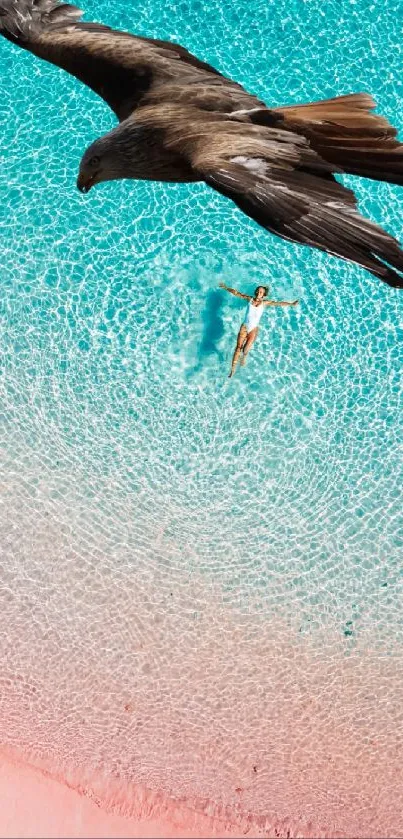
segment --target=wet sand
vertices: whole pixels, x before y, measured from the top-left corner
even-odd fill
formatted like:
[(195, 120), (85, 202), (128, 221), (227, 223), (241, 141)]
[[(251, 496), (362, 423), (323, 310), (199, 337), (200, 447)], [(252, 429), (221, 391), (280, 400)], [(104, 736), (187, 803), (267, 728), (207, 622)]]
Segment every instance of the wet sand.
[[(155, 817), (150, 812), (149, 801), (144, 800), (144, 817), (128, 818), (108, 812), (95, 800), (90, 799), (88, 790), (79, 791), (51, 777), (48, 773), (4, 756), (0, 756), (0, 837), (5, 839), (37, 837), (64, 839), (86, 839), (92, 837), (103, 837), (107, 839), (130, 837), (159, 838), (193, 837), (236, 836), (241, 834), (225, 822), (193, 812), (183, 804), (166, 798), (164, 807), (159, 800)], [(165, 816), (160, 812), (165, 808)]]

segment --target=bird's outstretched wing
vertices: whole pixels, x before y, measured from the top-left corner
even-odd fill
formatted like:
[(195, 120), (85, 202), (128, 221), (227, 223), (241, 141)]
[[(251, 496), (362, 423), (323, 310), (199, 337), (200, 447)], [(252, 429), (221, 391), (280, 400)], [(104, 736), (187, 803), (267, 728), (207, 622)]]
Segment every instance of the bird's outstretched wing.
[(341, 258), (359, 264), (392, 287), (403, 288), (403, 252), (398, 242), (378, 225), (365, 218), (357, 211), (354, 194), (336, 181), (327, 181), (305, 171), (275, 169), (266, 175), (249, 171), (250, 158), (240, 163), (227, 162), (216, 169), (205, 169), (204, 179), (212, 187), (233, 200), (241, 210), (263, 227), (285, 239), (314, 247)]
[(185, 108), (176, 113), (174, 108), (139, 109), (137, 117), (163, 131), (164, 146), (180, 154), (189, 161), (195, 174), (220, 193), (233, 200), (240, 209), (263, 227), (285, 239), (314, 247), (339, 257), (359, 264), (391, 286), (403, 288), (403, 252), (396, 240), (379, 226), (361, 216), (357, 209), (354, 193), (335, 180), (333, 173), (339, 171), (335, 165), (326, 161), (313, 149), (305, 137), (285, 129), (245, 125), (219, 115), (204, 114), (196, 109)]
[(264, 107), (263, 103), (251, 96), (239, 85), (223, 76), (210, 65), (201, 61), (181, 46), (173, 43), (139, 37), (95, 23), (87, 23), (80, 20), (82, 13), (77, 7), (54, 0), (0, 0), (0, 33), (11, 41), (65, 70), (87, 85), (107, 102), (120, 120), (125, 119), (149, 95), (155, 102), (161, 97), (181, 100), (185, 97), (196, 104), (207, 108), (230, 111), (240, 108)]

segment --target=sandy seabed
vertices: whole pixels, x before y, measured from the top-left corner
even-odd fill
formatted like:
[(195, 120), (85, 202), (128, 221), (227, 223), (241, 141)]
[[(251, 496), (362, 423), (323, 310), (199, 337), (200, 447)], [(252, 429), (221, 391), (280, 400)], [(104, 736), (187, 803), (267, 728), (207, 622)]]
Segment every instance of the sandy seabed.
[(131, 564), (119, 551), (110, 565), (100, 550), (87, 558), (69, 547), (72, 526), (79, 528), (73, 505), (66, 507), (66, 536), (58, 524), (48, 525), (44, 541), (42, 520), (11, 493), (4, 517), (11, 545), (18, 532), (18, 543), (3, 573), (2, 625), (7, 629), (0, 641), (0, 837), (191, 837), (240, 836), (286, 839), (317, 837), (403, 837), (402, 643), (396, 628), (401, 609), (398, 589), (381, 613), (378, 597), (360, 618), (359, 631), (345, 635), (331, 613), (315, 626), (303, 620), (297, 603), (276, 606), (276, 595), (284, 584), (282, 570), (272, 569), (264, 600), (240, 587), (225, 590), (205, 576), (155, 562)]

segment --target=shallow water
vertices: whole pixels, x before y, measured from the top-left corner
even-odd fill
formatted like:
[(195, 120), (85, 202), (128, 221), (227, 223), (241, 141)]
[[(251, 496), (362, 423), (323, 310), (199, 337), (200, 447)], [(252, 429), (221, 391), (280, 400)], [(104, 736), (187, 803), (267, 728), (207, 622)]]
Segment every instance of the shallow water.
[[(66, 763), (99, 768), (174, 794), (208, 799), (263, 816), (300, 818), (306, 810), (325, 828), (345, 830), (375, 801), (368, 827), (403, 831), (401, 790), (390, 781), (387, 801), (379, 777), (384, 760), (400, 766), (402, 556), (402, 296), (357, 267), (271, 237), (204, 185), (177, 186), (126, 182), (100, 185), (84, 198), (74, 188), (82, 150), (114, 124), (106, 106), (75, 80), (4, 42), (0, 44), (2, 115), (0, 129), (0, 216), (2, 223), (2, 325), (5, 512), (2, 541), (7, 547), (0, 568), (4, 601), (2, 651), (4, 674), (0, 736), (3, 742)], [(372, 92), (382, 113), (401, 129), (400, 26), (392, 3), (342, 2), (213, 3), (138, 3), (131, 11), (121, 2), (87, 4), (87, 17), (143, 34), (178, 41), (274, 105), (364, 90)], [(300, 299), (298, 310), (268, 311), (246, 367), (230, 382), (227, 375), (243, 305), (216, 288), (221, 280), (247, 291), (265, 282), (276, 299)], [(396, 187), (353, 180), (362, 210), (402, 239), (403, 191)], [(239, 806), (238, 779), (252, 741), (266, 767)], [(327, 738), (335, 769), (330, 773), (319, 745)], [(341, 772), (341, 739), (351, 758)], [(312, 762), (319, 772), (301, 783)], [(349, 686), (336, 702), (340, 684)]]

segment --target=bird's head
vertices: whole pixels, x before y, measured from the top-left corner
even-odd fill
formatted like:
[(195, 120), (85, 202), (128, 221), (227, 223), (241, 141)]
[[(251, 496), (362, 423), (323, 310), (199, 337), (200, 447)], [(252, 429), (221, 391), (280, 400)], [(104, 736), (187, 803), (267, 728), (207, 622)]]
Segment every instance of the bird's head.
[(81, 160), (77, 182), (77, 187), (81, 193), (87, 193), (91, 188), (93, 186), (103, 180), (103, 173), (102, 156), (94, 152), (89, 155), (87, 151)]
[(157, 130), (137, 123), (135, 119), (127, 119), (114, 128), (109, 133), (98, 139), (87, 149), (82, 158), (77, 181), (77, 188), (85, 194), (95, 185), (101, 182), (123, 179), (175, 181), (184, 180), (188, 181), (197, 180), (192, 174), (191, 166), (186, 166), (181, 158), (165, 148)]
[(95, 185), (104, 181), (115, 180), (126, 176), (121, 164), (119, 150), (114, 143), (109, 141), (109, 138), (106, 136), (94, 142), (86, 151), (81, 159), (77, 181), (77, 187), (81, 193), (87, 193)]

